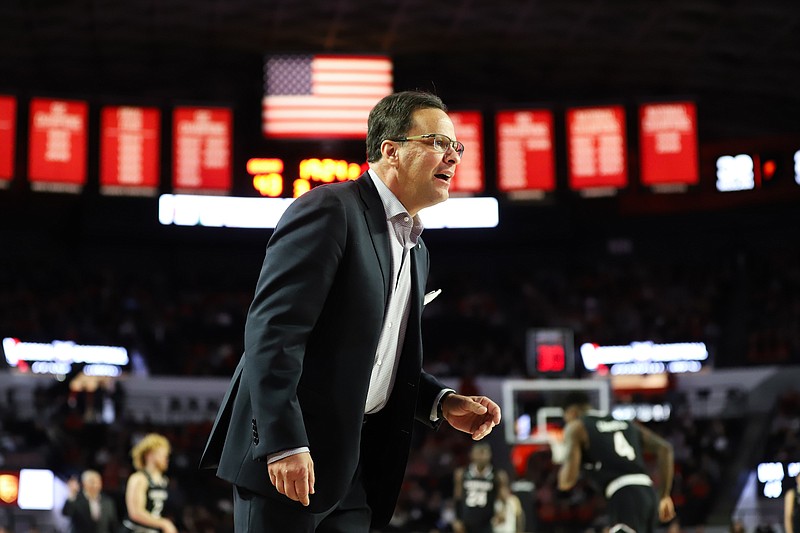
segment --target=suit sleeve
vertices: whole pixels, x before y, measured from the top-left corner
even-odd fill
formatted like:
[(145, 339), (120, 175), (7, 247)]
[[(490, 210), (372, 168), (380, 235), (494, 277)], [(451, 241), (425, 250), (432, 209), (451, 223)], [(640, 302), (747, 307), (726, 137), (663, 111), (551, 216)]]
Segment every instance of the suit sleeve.
[(267, 247), (265, 258), (245, 326), (245, 363), (243, 378), (249, 390), (251, 404), (260, 437), (254, 449), (254, 459), (265, 459), (268, 454), (309, 445), (297, 394), (297, 386), (301, 375), (308, 339), (325, 302), (342, 258), (347, 231), (347, 215), (342, 201), (334, 194), (322, 188), (305, 194), (292, 204), (279, 223)]
[(71, 500), (67, 499), (64, 504), (62, 511), (62, 515), (70, 517), (75, 513), (75, 500)]

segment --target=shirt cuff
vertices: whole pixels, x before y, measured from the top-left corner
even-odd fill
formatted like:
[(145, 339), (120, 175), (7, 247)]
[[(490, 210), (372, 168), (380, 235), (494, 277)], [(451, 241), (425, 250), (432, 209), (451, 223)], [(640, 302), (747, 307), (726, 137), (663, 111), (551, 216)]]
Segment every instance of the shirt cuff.
[(280, 452), (273, 454), (269, 454), (267, 457), (267, 464), (270, 464), (296, 454), (307, 452), (311, 450), (307, 447), (301, 447), (299, 448), (291, 449)]
[(440, 403), (445, 395), (449, 393), (456, 393), (456, 391), (452, 389), (447, 388), (442, 390), (437, 396), (433, 404), (432, 409), (430, 413), (430, 421), (435, 422), (439, 420), (438, 412), (438, 408)]

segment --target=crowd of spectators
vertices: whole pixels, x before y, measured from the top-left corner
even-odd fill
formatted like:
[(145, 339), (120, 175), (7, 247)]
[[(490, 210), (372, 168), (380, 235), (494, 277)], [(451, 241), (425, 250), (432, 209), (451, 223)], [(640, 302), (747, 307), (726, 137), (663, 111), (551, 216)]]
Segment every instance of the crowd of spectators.
[[(0, 469), (42, 468), (51, 469), (62, 483), (88, 469), (98, 470), (102, 477), (103, 491), (113, 499), (121, 516), (125, 516), (125, 484), (133, 469), (130, 453), (132, 446), (147, 433), (158, 432), (167, 437), (172, 448), (169, 471), (169, 497), (164, 515), (172, 517), (183, 533), (224, 533), (232, 530), (232, 507), (230, 487), (207, 471), (197, 469), (199, 457), (211, 428), (211, 419), (192, 422), (187, 420), (161, 423), (146, 419), (140, 421), (125, 414), (124, 400), (117, 404), (111, 416), (101, 417), (92, 406), (92, 402), (79, 400), (86, 395), (70, 390), (68, 381), (52, 380), (50, 385), (36, 387), (34, 394), (35, 417), (20, 417), (21, 411), (13, 394), (6, 394), (0, 405)], [(120, 389), (114, 396), (125, 396)], [(61, 512), (58, 505), (54, 513)]]
[(767, 441), (765, 445), (763, 457), (763, 461), (778, 461), (783, 463), (796, 462), (800, 461), (800, 392), (796, 390), (790, 390), (778, 396), (771, 414)]
[[(673, 342), (703, 341), (713, 357), (723, 351), (725, 355), (712, 362), (720, 367), (800, 361), (800, 251), (792, 249), (732, 253), (677, 260), (667, 251), (660, 255), (600, 253), (585, 261), (580, 254), (563, 252), (545, 261), (530, 253), (499, 253), (472, 261), (456, 253), (434, 258), (428, 288), (443, 288), (442, 295), (427, 307), (423, 319), (427, 368), (439, 375), (525, 375), (525, 334), (531, 327), (557, 327), (572, 330), (575, 343), (626, 344), (636, 341)], [(0, 334), (30, 341), (70, 340), (85, 344), (121, 345), (140, 355), (153, 375), (230, 375), (242, 351), (244, 320), (253, 292), (260, 259), (255, 254), (214, 263), (171, 264), (168, 254), (157, 256), (151, 251), (136, 262), (110, 264), (85, 259), (57, 264), (11, 260), (0, 268)]]

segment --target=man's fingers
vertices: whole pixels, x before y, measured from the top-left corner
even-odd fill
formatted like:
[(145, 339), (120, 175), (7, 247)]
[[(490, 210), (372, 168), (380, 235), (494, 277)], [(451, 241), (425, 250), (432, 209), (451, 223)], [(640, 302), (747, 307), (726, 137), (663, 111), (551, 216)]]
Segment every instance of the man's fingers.
[(285, 484), (283, 479), (278, 477), (275, 482), (274, 485), (275, 486), (277, 491), (281, 494), (286, 495), (286, 491)]
[(489, 422), (484, 422), (472, 435), (473, 440), (480, 440), (490, 433), (493, 427), (493, 424)]
[(473, 399), (470, 406), (472, 412), (479, 414), (484, 414), (488, 411), (487, 407), (480, 403), (479, 399)]
[(309, 496), (314, 493), (314, 486), (315, 480), (314, 475), (313, 462), (309, 462), (308, 466), (301, 466), (293, 468), (281, 468), (277, 467), (268, 469), (269, 476), (270, 480), (278, 492), (290, 499), (302, 503), (305, 507), (310, 504)]
[(297, 497), (297, 501), (298, 501), (305, 506), (309, 506), (309, 488), (308, 479), (296, 480), (293, 485), (294, 487), (294, 492)]

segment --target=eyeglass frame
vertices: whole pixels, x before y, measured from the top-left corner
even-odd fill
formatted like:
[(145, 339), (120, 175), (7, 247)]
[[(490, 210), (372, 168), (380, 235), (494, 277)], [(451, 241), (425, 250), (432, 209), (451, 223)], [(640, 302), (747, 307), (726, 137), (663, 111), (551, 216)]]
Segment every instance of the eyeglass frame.
[(443, 137), (447, 139), (448, 145), (441, 153), (446, 153), (451, 147), (458, 155), (462, 159), (465, 148), (464, 144), (456, 140), (452, 140), (449, 136), (438, 133), (430, 133), (426, 134), (410, 136), (406, 136), (399, 138), (387, 139), (394, 142), (419, 141), (429, 139), (433, 139), (432, 147), (438, 151), (436, 147), (436, 137)]

